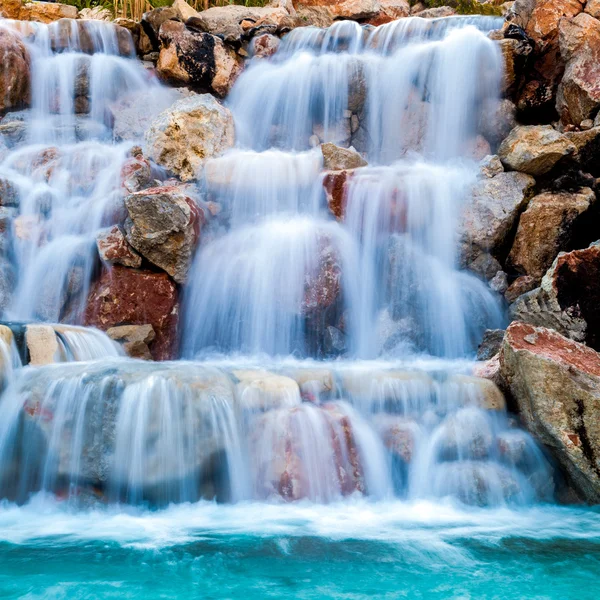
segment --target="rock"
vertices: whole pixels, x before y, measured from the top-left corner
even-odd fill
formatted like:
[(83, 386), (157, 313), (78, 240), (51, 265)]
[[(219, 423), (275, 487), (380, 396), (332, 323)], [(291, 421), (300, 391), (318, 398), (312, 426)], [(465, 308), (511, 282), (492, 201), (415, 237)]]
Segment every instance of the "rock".
[(213, 97), (207, 94), (190, 96), (176, 102), (168, 109), (159, 115), (151, 125), (146, 134), (147, 153), (150, 158), (186, 182), (196, 179), (199, 171), (206, 159), (219, 155), (234, 145), (234, 127), (232, 115), (228, 109), (224, 107)]
[(34, 21), (44, 23), (50, 23), (64, 18), (69, 19), (78, 19), (78, 11), (77, 7), (64, 4), (50, 2), (32, 1), (24, 4), (21, 8), (18, 18), (23, 21)]
[(114, 24), (129, 31), (131, 35), (136, 52), (139, 57), (149, 54), (153, 51), (153, 46), (146, 32), (140, 23), (131, 19), (121, 18), (114, 19)]
[(488, 155), (479, 162), (479, 168), (480, 174), (484, 177), (491, 178), (504, 172), (504, 168), (498, 156), (496, 155)]
[(54, 329), (48, 325), (33, 325), (31, 324), (26, 326), (25, 333), (25, 338), (29, 359), (28, 364), (35, 366), (50, 364), (55, 363), (60, 353), (59, 348), (59, 343)]
[(125, 222), (126, 239), (132, 247), (151, 262), (171, 275), (176, 282), (185, 283), (196, 244), (199, 238), (200, 229), (204, 222), (204, 212), (177, 186), (152, 188), (131, 194), (125, 198), (125, 205), (129, 215)]
[(561, 192), (555, 193), (543, 193), (532, 198), (520, 219), (514, 243), (508, 257), (508, 263), (519, 273), (530, 276), (539, 281), (550, 267), (561, 248), (569, 246), (573, 230), (579, 218), (585, 218), (586, 211), (593, 205), (596, 199), (594, 192), (587, 187), (576, 193)]
[[(299, 25), (306, 24), (282, 7), (270, 6), (259, 7), (236, 5), (230, 5), (222, 7), (216, 6), (203, 11), (196, 16), (187, 20), (186, 24), (193, 29), (211, 34), (220, 37), (226, 42), (239, 46), (245, 38), (251, 37), (252, 30), (266, 30), (270, 33), (282, 33)], [(244, 22), (254, 25), (247, 31), (241, 26)]]
[(152, 176), (152, 169), (148, 160), (140, 153), (127, 159), (121, 169), (121, 185), (124, 190), (129, 193), (133, 193), (149, 187), (153, 181)]
[(600, 503), (600, 355), (592, 349), (568, 339), (554, 331), (521, 323), (513, 323), (507, 331), (500, 357), (501, 374), (519, 409), (521, 417), (527, 427), (542, 443), (546, 445), (569, 476), (573, 486), (583, 499), (593, 504)]
[(436, 7), (423, 10), (418, 13), (419, 18), (429, 18), (434, 19), (452, 16), (456, 14), (456, 11), (452, 8), (448, 6), (444, 6), (440, 7)]
[(504, 396), (496, 384), (487, 378), (459, 374), (449, 377), (448, 383), (458, 386), (458, 392), (465, 404), (473, 411), (474, 408), (487, 411), (498, 411), (505, 412), (506, 406)]
[(500, 371), (499, 354), (497, 354), (487, 361), (481, 361), (476, 364), (473, 369), (473, 376), (491, 381), (493, 383), (498, 387), (502, 386), (502, 381), (500, 375)]
[(186, 85), (198, 91), (212, 91), (222, 97), (227, 94), (242, 69), (241, 60), (232, 48), (227, 47), (221, 39), (208, 33), (202, 33), (188, 29), (182, 22), (168, 21), (161, 26), (159, 35), (161, 47), (157, 68), (159, 76), (165, 80), (178, 85)]
[(421, 431), (419, 425), (415, 422), (402, 416), (389, 415), (384, 413), (379, 413), (374, 419), (373, 425), (378, 432), (385, 446), (391, 454), (397, 457), (403, 462), (407, 464), (412, 461), (414, 453)]
[(465, 248), (465, 251), (468, 250), (473, 252), (469, 255), (467, 254), (463, 255), (463, 261), (467, 260), (470, 261), (465, 264), (469, 270), (485, 280), (489, 282), (500, 272), (502, 272), (502, 265), (492, 255), (487, 252), (481, 251), (475, 247), (469, 247), (469, 249)]
[(536, 278), (526, 275), (517, 278), (508, 288), (504, 294), (506, 300), (510, 303), (514, 302), (521, 295), (533, 290), (537, 287), (537, 283)]
[(504, 77), (502, 91), (505, 96), (512, 98), (517, 90), (521, 80), (521, 76), (527, 59), (533, 51), (533, 45), (527, 40), (519, 40), (511, 38), (505, 38), (498, 41), (503, 58), (504, 64)]
[(320, 315), (322, 311), (334, 305), (338, 298), (341, 290), (341, 275), (340, 258), (336, 249), (326, 235), (321, 235), (318, 240), (319, 250), (319, 257), (314, 271), (305, 273), (305, 292), (301, 307), (302, 315), (313, 317)]
[(499, 270), (489, 282), (489, 285), (492, 290), (500, 294), (504, 294), (508, 287), (508, 278), (507, 274), (503, 271)]
[(368, 20), (369, 25), (378, 26), (410, 15), (410, 5), (408, 0), (380, 0), (378, 2), (380, 9), (377, 15)]
[(600, 272), (600, 247), (594, 244), (587, 248), (566, 253), (560, 253), (543, 279), (540, 287), (519, 297), (511, 307), (511, 316), (515, 319), (537, 326), (551, 327), (570, 339), (580, 342), (585, 342), (596, 349), (600, 349), (600, 315), (598, 309), (600, 297), (600, 290), (598, 276)]
[(152, 360), (152, 356), (148, 345), (154, 340), (156, 336), (152, 325), (147, 324), (145, 325), (126, 325), (109, 328), (106, 332), (109, 337), (114, 340), (120, 342), (127, 355), (133, 358), (138, 358), (146, 360)]
[(326, 198), (330, 212), (339, 220), (343, 220), (345, 213), (347, 197), (348, 183), (350, 179), (354, 174), (354, 170), (343, 170), (341, 171), (331, 171), (323, 173), (323, 186), (325, 190)]
[(199, 13), (185, 0), (175, 0), (172, 5), (173, 9), (177, 10), (181, 18), (184, 22), (188, 19), (192, 17), (197, 17)]
[(346, 339), (344, 334), (337, 328), (329, 325), (325, 330), (323, 344), (324, 350), (326, 355), (334, 356), (338, 356), (345, 353), (347, 349)]
[(535, 184), (535, 179), (523, 173), (501, 173), (493, 177), (478, 180), (472, 192), (471, 199), (464, 208), (459, 229), (461, 236), (461, 253), (463, 265), (472, 263), (481, 252), (490, 253), (494, 256), (500, 254), (503, 248), (511, 242), (507, 238), (515, 226), (520, 212), (526, 207), (530, 192)]
[(448, 461), (471, 459), (478, 460), (488, 458), (493, 440), (493, 434), (487, 419), (480, 409), (469, 407), (461, 409), (447, 417), (439, 428), (433, 435), (436, 455), (439, 460)]
[(143, 30), (149, 38), (152, 49), (157, 50), (160, 48), (159, 32), (162, 25), (168, 21), (173, 20), (178, 21), (182, 20), (181, 14), (177, 8), (173, 6), (163, 6), (144, 13), (140, 22)]
[(97, 20), (102, 21), (109, 22), (113, 20), (113, 13), (108, 9), (98, 5), (90, 8), (84, 8), (79, 11), (78, 15), (79, 19), (84, 20)]
[(571, 20), (562, 19), (559, 28), (561, 53), (567, 62), (565, 72), (557, 92), (557, 110), (563, 123), (579, 125), (583, 120), (594, 117), (600, 106), (600, 68), (599, 64), (600, 56), (600, 21), (585, 13), (581, 13)]
[(0, 6), (0, 15), (6, 19), (14, 19), (16, 20), (20, 18), (20, 12), (23, 4), (23, 0), (3, 0)]
[(119, 264), (127, 267), (138, 268), (142, 265), (142, 258), (128, 243), (122, 230), (117, 224), (100, 232), (96, 235), (96, 243), (100, 257), (106, 264), (110, 265)]
[(504, 330), (498, 329), (494, 330), (485, 330), (483, 338), (478, 348), (477, 355), (477, 361), (486, 361), (494, 357), (500, 350), (504, 336)]
[(251, 56), (257, 58), (266, 58), (275, 54), (280, 46), (280, 39), (274, 35), (267, 33), (260, 35), (253, 38), (251, 44)]
[(595, 18), (600, 18), (600, 0), (588, 0), (585, 8), (585, 12), (589, 14)]
[(321, 145), (321, 149), (323, 156), (323, 169), (336, 171), (354, 169), (368, 165), (367, 161), (353, 148), (343, 148), (331, 143), (325, 143)]
[(0, 112), (10, 109), (28, 105), (30, 101), (31, 92), (30, 57), (27, 49), (17, 34), (5, 28), (0, 28), (0, 54), (2, 58), (2, 69), (0, 73)]
[(547, 173), (556, 165), (559, 160), (574, 153), (576, 148), (565, 136), (557, 131), (550, 125), (544, 126), (516, 126), (502, 143), (498, 151), (499, 156), (505, 166), (509, 169), (526, 173), (537, 176)]
[(104, 270), (99, 278), (91, 287), (85, 313), (85, 323), (105, 330), (121, 325), (152, 325), (157, 337), (151, 344), (150, 350), (154, 360), (167, 360), (175, 357), (178, 335), (179, 306), (177, 289), (166, 273), (159, 273), (116, 266), (109, 270)]

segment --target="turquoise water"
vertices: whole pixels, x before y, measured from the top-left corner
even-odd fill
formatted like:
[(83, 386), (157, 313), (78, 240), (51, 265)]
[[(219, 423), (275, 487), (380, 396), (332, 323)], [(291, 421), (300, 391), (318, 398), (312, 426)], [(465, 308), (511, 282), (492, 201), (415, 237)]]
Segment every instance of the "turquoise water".
[(249, 504), (219, 506), (208, 503), (178, 506), (157, 512), (109, 509), (77, 512), (39, 497), (26, 507), (4, 506), (0, 512), (0, 597), (33, 599), (132, 598), (154, 599), (225, 598), (262, 599), (266, 598), (335, 599), (453, 598), (468, 599), (557, 598), (596, 599), (600, 597), (600, 510), (584, 508), (539, 507), (515, 511), (466, 509), (449, 504), (370, 503), (360, 500), (330, 506)]

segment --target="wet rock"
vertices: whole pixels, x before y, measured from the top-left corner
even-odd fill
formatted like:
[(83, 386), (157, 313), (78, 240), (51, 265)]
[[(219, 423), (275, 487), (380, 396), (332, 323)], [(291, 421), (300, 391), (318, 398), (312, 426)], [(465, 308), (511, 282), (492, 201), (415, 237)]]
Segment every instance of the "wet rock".
[(346, 205), (349, 182), (354, 173), (354, 170), (346, 170), (344, 171), (331, 171), (323, 173), (323, 186), (329, 210), (334, 217), (339, 220), (343, 220), (346, 210)]
[(543, 175), (551, 170), (559, 160), (574, 153), (577, 149), (565, 136), (557, 131), (551, 126), (517, 126), (502, 143), (498, 151), (499, 156), (505, 166), (509, 169), (526, 173), (535, 176)]
[(232, 371), (233, 376), (237, 379), (235, 387), (235, 397), (240, 409), (247, 413), (255, 413), (266, 412), (277, 408), (296, 406), (300, 404), (301, 400), (299, 384), (290, 377), (275, 374), (268, 371), (247, 369), (249, 370), (236, 370)]
[(461, 237), (461, 253), (463, 264), (471, 264), (482, 252), (494, 255), (499, 254), (507, 242), (507, 238), (515, 226), (520, 212), (524, 209), (528, 202), (530, 193), (536, 183), (533, 178), (523, 173), (501, 173), (491, 178), (480, 179), (474, 187), (471, 198), (464, 208), (459, 229)]
[(136, 53), (140, 58), (150, 53), (153, 51), (153, 46), (146, 32), (140, 22), (124, 18), (118, 18), (114, 20), (114, 24), (130, 32)]
[(159, 37), (161, 44), (161, 48), (157, 68), (159, 76), (165, 80), (178, 85), (186, 85), (198, 91), (212, 91), (222, 97), (227, 94), (242, 69), (241, 60), (232, 48), (227, 47), (221, 39), (210, 34), (190, 30), (182, 23), (174, 21), (168, 21), (161, 26)]
[(535, 278), (527, 275), (524, 275), (519, 277), (514, 281), (512, 283), (504, 293), (505, 299), (510, 303), (514, 302), (518, 297), (536, 288), (537, 286), (537, 282)]
[(503, 58), (504, 64), (504, 78), (502, 91), (505, 96), (512, 98), (516, 92), (520, 83), (523, 69), (527, 59), (533, 51), (533, 45), (527, 40), (520, 40), (509, 38), (505, 38), (498, 41)]
[(327, 170), (337, 171), (354, 169), (368, 165), (367, 161), (353, 148), (343, 148), (331, 143), (325, 143), (321, 145), (321, 149), (323, 156), (323, 167)]
[(187, 25), (191, 28), (218, 36), (226, 42), (238, 45), (247, 37), (247, 33), (242, 24), (246, 23), (251, 25), (250, 30), (266, 30), (270, 33), (278, 33), (286, 31), (304, 23), (295, 16), (291, 15), (285, 7), (271, 6), (257, 7), (237, 5), (229, 5), (224, 7), (212, 7), (187, 20)]
[(326, 235), (322, 235), (319, 239), (319, 253), (317, 262), (314, 270), (306, 273), (304, 286), (305, 292), (302, 303), (301, 310), (304, 315), (314, 316), (323, 310), (332, 306), (338, 298), (341, 291), (341, 270), (338, 252)]
[(508, 287), (508, 278), (507, 274), (503, 271), (499, 270), (489, 282), (489, 285), (491, 289), (500, 294), (504, 294), (504, 293)]
[(572, 19), (562, 19), (559, 26), (561, 55), (567, 61), (565, 72), (558, 89), (557, 98), (557, 110), (564, 124), (573, 124), (578, 125), (584, 120), (594, 116), (600, 106), (600, 68), (598, 64), (600, 57), (600, 21), (585, 13), (581, 13)]
[(31, 324), (26, 326), (25, 334), (25, 338), (29, 359), (29, 364), (36, 366), (55, 363), (59, 354), (59, 343), (54, 329), (48, 325), (35, 325)]
[(168, 273), (178, 283), (185, 282), (196, 244), (199, 238), (200, 229), (204, 222), (204, 212), (178, 186), (146, 189), (125, 197), (125, 205), (129, 215), (125, 222), (125, 229), (127, 240), (132, 247), (151, 262)]
[(167, 360), (175, 357), (178, 335), (179, 302), (177, 288), (167, 274), (116, 266), (109, 270), (104, 270), (98, 280), (92, 285), (88, 298), (85, 316), (86, 324), (94, 326), (105, 331), (118, 325), (152, 325), (157, 337), (151, 344), (150, 350), (154, 360)]
[(191, 181), (198, 177), (199, 171), (206, 159), (219, 155), (234, 145), (234, 127), (232, 115), (228, 109), (224, 107), (213, 97), (207, 94), (191, 96), (178, 101), (156, 118), (146, 133), (147, 155), (154, 161), (176, 175), (183, 181)]
[(115, 225), (110, 228), (100, 231), (96, 237), (96, 242), (100, 258), (108, 265), (120, 264), (127, 267), (138, 268), (142, 265), (142, 257), (130, 246), (125, 237), (124, 233), (118, 225)]
[(481, 361), (485, 361), (490, 359), (497, 354), (500, 350), (504, 336), (505, 330), (497, 329), (495, 330), (486, 330), (477, 352), (477, 360)]
[(376, 16), (369, 19), (368, 22), (371, 25), (378, 26), (398, 19), (410, 16), (410, 5), (408, 0), (380, 0), (378, 2), (380, 9)]
[(407, 464), (411, 462), (413, 458), (416, 444), (421, 433), (419, 425), (415, 422), (405, 417), (385, 414), (380, 414), (375, 417), (373, 425), (378, 432), (386, 448), (394, 455)]
[(504, 172), (504, 168), (498, 156), (496, 155), (488, 155), (479, 162), (479, 171), (482, 176), (489, 178), (491, 178)]
[(544, 193), (532, 198), (520, 219), (513, 246), (508, 257), (508, 263), (519, 273), (530, 276), (540, 281), (554, 260), (561, 248), (569, 246), (573, 230), (579, 218), (586, 219), (585, 215), (596, 199), (594, 192), (588, 188), (584, 188), (578, 193)]
[(325, 331), (323, 343), (325, 354), (332, 356), (338, 356), (344, 354), (347, 349), (345, 334), (337, 328), (332, 326), (328, 326)]
[(254, 37), (251, 44), (251, 52), (253, 57), (260, 58), (266, 58), (275, 54), (280, 46), (280, 40), (277, 36), (267, 33)]
[(145, 325), (126, 325), (109, 328), (106, 332), (109, 337), (115, 341), (120, 342), (127, 355), (133, 358), (137, 358), (147, 360), (152, 360), (152, 356), (148, 345), (154, 340), (156, 336), (152, 325), (147, 324)]
[(27, 49), (17, 34), (7, 29), (0, 28), (0, 54), (2, 58), (2, 69), (0, 73), (0, 112), (10, 109), (28, 105), (30, 101), (31, 90), (30, 71), (30, 57)]
[(121, 184), (123, 189), (129, 193), (133, 193), (149, 187), (153, 181), (152, 176), (152, 169), (148, 160), (140, 153), (133, 156), (129, 157), (122, 166), (121, 171)]
[(440, 460), (450, 461), (460, 459), (486, 459), (489, 455), (493, 440), (493, 434), (487, 418), (481, 410), (474, 408), (463, 408), (447, 417), (439, 428), (433, 435), (437, 455)]
[(504, 396), (496, 383), (488, 378), (475, 375), (471, 376), (458, 374), (448, 378), (448, 383), (458, 386), (457, 394), (467, 406), (488, 411), (506, 411), (506, 405)]
[(64, 18), (69, 19), (78, 19), (78, 10), (76, 6), (50, 2), (33, 1), (23, 4), (19, 13), (19, 19), (25, 21), (34, 21), (44, 23), (50, 23)]
[(570, 477), (573, 486), (582, 498), (593, 504), (600, 503), (600, 355), (592, 349), (568, 339), (554, 331), (521, 323), (513, 323), (507, 331), (500, 358), (502, 375), (519, 409), (521, 417), (527, 427), (551, 452)]

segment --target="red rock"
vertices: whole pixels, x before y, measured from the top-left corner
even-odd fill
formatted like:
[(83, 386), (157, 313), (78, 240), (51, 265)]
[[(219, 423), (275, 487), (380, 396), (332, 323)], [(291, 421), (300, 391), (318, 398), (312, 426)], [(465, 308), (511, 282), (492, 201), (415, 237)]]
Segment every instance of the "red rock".
[(30, 57), (27, 49), (17, 34), (7, 29), (0, 28), (0, 56), (2, 56), (2, 68), (0, 72), (0, 111), (28, 105), (30, 101), (31, 90), (30, 71)]
[(142, 258), (128, 243), (122, 230), (117, 224), (111, 228), (99, 232), (96, 238), (97, 247), (100, 257), (105, 263), (111, 264), (119, 264), (128, 267), (139, 268), (142, 263)]
[(592, 503), (600, 503), (600, 355), (591, 348), (563, 337), (555, 331), (522, 323), (514, 323), (508, 328), (500, 356), (501, 376), (517, 405), (523, 420), (528, 428), (552, 453), (557, 461), (567, 473), (573, 487), (582, 498)]
[(332, 214), (340, 221), (344, 219), (347, 199), (348, 183), (354, 173), (354, 169), (348, 170), (325, 172), (323, 179), (323, 184), (329, 209)]
[(152, 325), (157, 337), (151, 344), (150, 350), (154, 360), (166, 360), (175, 358), (178, 338), (179, 300), (176, 286), (166, 274), (115, 266), (109, 270), (104, 270), (99, 279), (92, 285), (89, 295), (85, 315), (85, 323), (103, 330), (122, 325)]
[(508, 288), (504, 294), (506, 300), (510, 303), (514, 302), (519, 296), (536, 288), (538, 283), (535, 277), (525, 275), (517, 278)]
[(252, 41), (252, 56), (256, 57), (265, 58), (269, 57), (275, 54), (280, 44), (280, 39), (272, 34), (266, 33), (255, 37)]
[(338, 253), (327, 236), (321, 236), (318, 243), (320, 249), (318, 263), (314, 271), (305, 275), (305, 293), (302, 305), (302, 313), (308, 315), (313, 315), (331, 306), (336, 302), (341, 290), (341, 270)]

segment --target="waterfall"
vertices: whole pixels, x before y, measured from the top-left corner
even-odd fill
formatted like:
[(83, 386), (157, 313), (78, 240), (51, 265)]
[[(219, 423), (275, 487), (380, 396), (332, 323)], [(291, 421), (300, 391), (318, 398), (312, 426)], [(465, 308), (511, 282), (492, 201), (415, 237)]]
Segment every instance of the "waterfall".
[[(121, 171), (142, 133), (112, 136), (113, 104), (123, 98), (153, 97), (157, 113), (174, 99), (133, 57), (130, 37), (103, 23), (63, 20), (51, 25), (4, 23), (22, 34), (32, 56), (32, 109), (7, 116), (21, 134), (1, 155), (0, 175), (16, 192), (10, 220), (12, 264), (17, 277), (15, 294), (4, 312), (7, 320), (50, 322), (58, 343), (50, 364), (17, 368), (7, 375), (8, 349), (1, 346), (5, 387), (0, 402), (0, 497), (23, 504), (42, 491), (79, 508), (105, 503), (158, 507), (197, 500), (329, 503), (363, 496), (376, 501), (437, 501), (449, 497), (470, 505), (524, 505), (553, 498), (552, 470), (541, 450), (507, 413), (502, 394), (493, 383), (470, 376), (473, 355), (485, 329), (503, 325), (501, 302), (483, 280), (458, 268), (457, 227), (461, 209), (477, 177), (481, 124), (498, 98), (503, 65), (498, 49), (486, 34), (500, 23), (486, 16), (429, 20), (408, 18), (375, 28), (341, 20), (327, 29), (304, 27), (289, 32), (272, 58), (252, 58), (225, 101), (235, 119), (237, 147), (205, 163), (194, 191), (221, 211), (202, 235), (183, 293), (181, 360), (157, 364), (127, 358), (104, 333), (78, 327), (98, 262), (95, 240), (99, 229), (118, 223), (124, 194)], [(321, 144), (330, 142), (355, 149), (369, 165), (348, 170), (341, 214), (332, 214), (324, 193), (325, 165)]]

